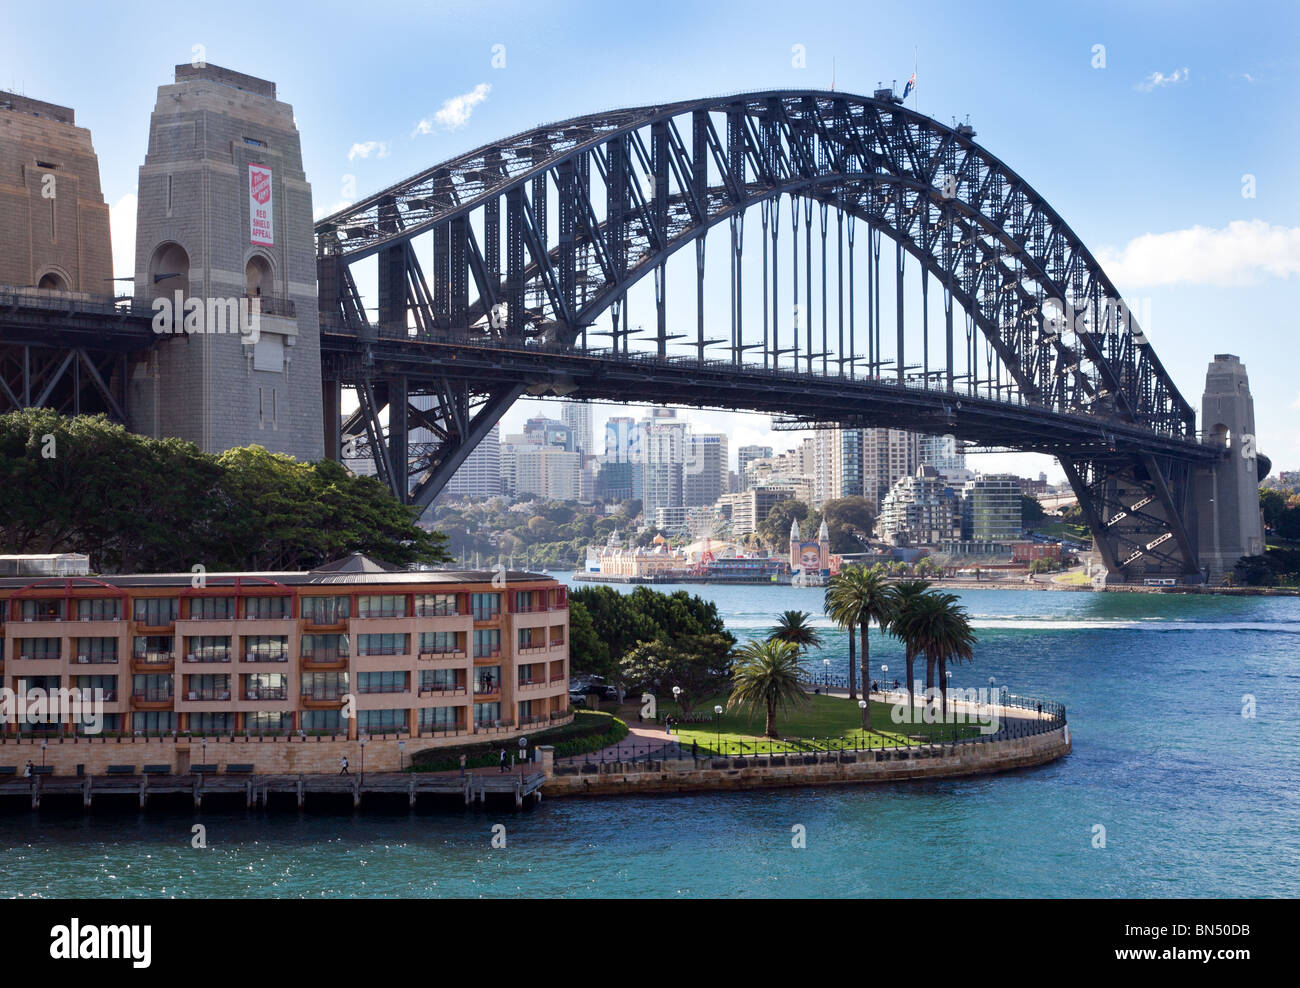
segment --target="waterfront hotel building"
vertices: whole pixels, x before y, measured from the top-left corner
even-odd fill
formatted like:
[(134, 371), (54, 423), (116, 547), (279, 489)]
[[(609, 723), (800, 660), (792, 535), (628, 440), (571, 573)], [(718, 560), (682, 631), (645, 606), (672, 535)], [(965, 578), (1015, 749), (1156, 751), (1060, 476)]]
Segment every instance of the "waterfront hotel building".
[[(103, 733), (110, 735), (325, 735), (353, 739), (376, 733), (462, 742), (475, 736), (525, 732), (568, 720), (568, 589), (552, 579), (529, 573), (414, 571), (392, 569), (358, 554), (311, 571), (107, 576), (0, 577), (0, 640), (3, 644), (3, 684), (17, 697), (64, 688), (103, 689)], [(6, 725), (5, 734), (85, 730), (84, 725)]]

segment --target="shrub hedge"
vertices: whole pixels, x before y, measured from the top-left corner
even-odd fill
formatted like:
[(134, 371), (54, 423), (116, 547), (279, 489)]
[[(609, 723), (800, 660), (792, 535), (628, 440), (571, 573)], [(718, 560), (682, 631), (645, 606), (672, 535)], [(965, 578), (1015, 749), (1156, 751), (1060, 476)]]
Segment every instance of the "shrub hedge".
[[(628, 735), (628, 726), (621, 720), (605, 712), (575, 710), (574, 720), (569, 724), (547, 729), (528, 735), (528, 752), (538, 745), (553, 745), (557, 758), (594, 751), (619, 742)], [(411, 770), (425, 772), (447, 771), (459, 768), (461, 754), (466, 755), (466, 768), (494, 767), (498, 765), (501, 747), (517, 755), (519, 751), (517, 739), (509, 738), (456, 746), (430, 748), (415, 752), (411, 758)]]

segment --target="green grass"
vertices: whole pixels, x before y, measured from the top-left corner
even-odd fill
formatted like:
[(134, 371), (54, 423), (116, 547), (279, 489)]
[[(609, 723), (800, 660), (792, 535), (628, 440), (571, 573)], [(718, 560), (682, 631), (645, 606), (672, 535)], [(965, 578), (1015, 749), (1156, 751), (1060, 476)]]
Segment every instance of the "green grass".
[(1091, 542), (1091, 534), (1085, 525), (1073, 525), (1057, 519), (1044, 519), (1025, 526), (1032, 529), (1035, 533), (1051, 537), (1072, 539), (1086, 544)]
[(1078, 570), (1060, 574), (1052, 577), (1052, 582), (1063, 585), (1072, 585), (1085, 586), (1090, 585), (1091, 581), (1082, 570)]
[[(976, 725), (947, 723), (896, 725), (891, 718), (893, 704), (871, 701), (871, 732), (863, 732), (861, 711), (856, 700), (813, 694), (807, 705), (777, 715), (777, 730), (785, 749), (808, 750), (842, 747), (844, 743), (868, 747), (887, 747), (953, 740), (978, 734)], [(752, 716), (743, 709), (728, 709), (725, 694), (700, 703), (694, 710), (709, 711), (718, 704), (724, 707), (717, 730), (713, 724), (682, 724), (673, 734), (684, 744), (697, 743), (703, 752), (715, 752), (719, 739), (728, 753), (749, 748), (767, 750), (769, 739), (763, 736), (765, 717), (762, 711)]]

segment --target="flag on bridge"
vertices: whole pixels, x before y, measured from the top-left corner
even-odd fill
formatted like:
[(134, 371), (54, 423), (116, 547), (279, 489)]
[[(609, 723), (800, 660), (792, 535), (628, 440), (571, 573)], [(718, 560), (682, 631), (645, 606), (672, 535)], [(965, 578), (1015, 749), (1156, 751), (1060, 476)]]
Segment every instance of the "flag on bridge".
[(916, 85), (916, 74), (915, 70), (905, 85), (904, 91), (902, 95), (904, 101)]

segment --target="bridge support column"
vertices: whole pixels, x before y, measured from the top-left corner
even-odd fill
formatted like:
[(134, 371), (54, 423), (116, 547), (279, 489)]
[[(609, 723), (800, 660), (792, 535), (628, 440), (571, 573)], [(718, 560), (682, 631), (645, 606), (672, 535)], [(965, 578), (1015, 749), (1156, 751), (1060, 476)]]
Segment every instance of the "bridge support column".
[(1268, 458), (1257, 455), (1253, 403), (1244, 364), (1234, 355), (1219, 353), (1208, 367), (1202, 402), (1201, 426), (1204, 443), (1222, 446), (1224, 458), (1197, 470), (1194, 483), (1200, 566), (1210, 582), (1218, 583), (1242, 556), (1261, 555), (1265, 549), (1263, 524), (1258, 497), (1258, 485), (1269, 468)]

